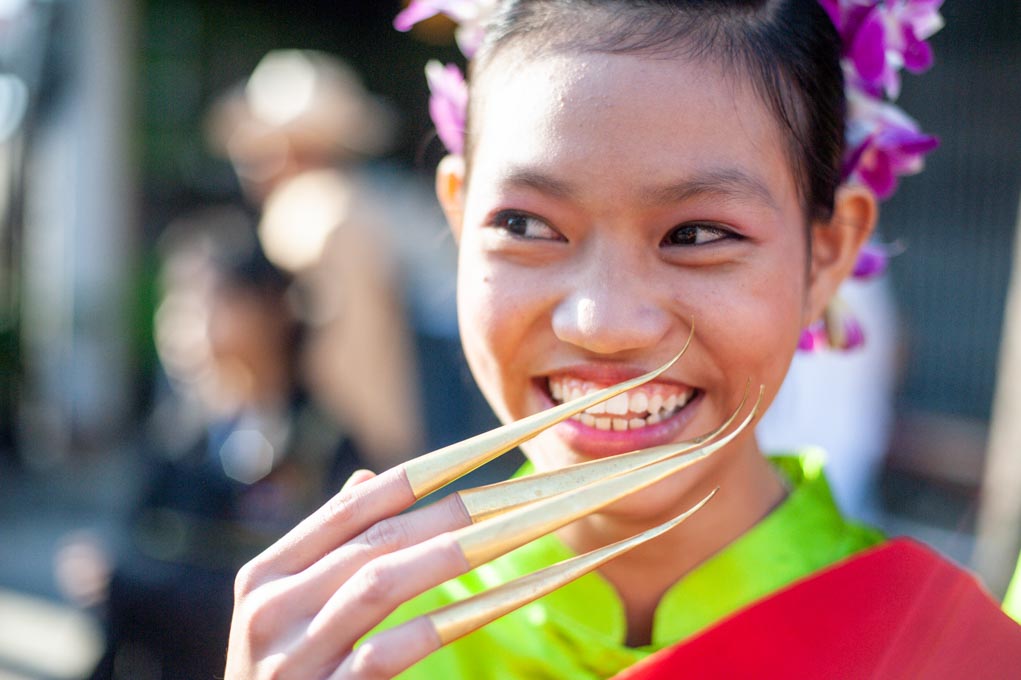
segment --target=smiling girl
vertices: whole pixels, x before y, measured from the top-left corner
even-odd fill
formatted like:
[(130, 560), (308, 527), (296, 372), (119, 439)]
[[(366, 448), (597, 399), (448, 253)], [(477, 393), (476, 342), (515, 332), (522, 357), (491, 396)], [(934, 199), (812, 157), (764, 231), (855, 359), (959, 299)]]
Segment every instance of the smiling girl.
[[(877, 214), (874, 193), (860, 184), (844, 183), (846, 108), (836, 10), (815, 0), (513, 0), (495, 3), (472, 63), (468, 119), (461, 149), (440, 163), (436, 189), (459, 248), (458, 308), (464, 349), (476, 381), (501, 420), (512, 421), (662, 366), (696, 330), (686, 355), (656, 380), (545, 431), (523, 446), (531, 470), (539, 472), (695, 437), (721, 424), (737, 407), (749, 383), (765, 386), (766, 405), (779, 389), (803, 331), (819, 319), (872, 232)], [(388, 677), (410, 667), (406, 677), (607, 677), (803, 577), (879, 542), (881, 537), (840, 517), (813, 457), (767, 460), (749, 428), (716, 454), (675, 475), (472, 572), (449, 532), (470, 522), (457, 497), (396, 517), (414, 499), (403, 470), (356, 475), (346, 490), (240, 573), (226, 677)], [(718, 486), (721, 490), (705, 511), (593, 573), (443, 649), (421, 613), (564, 559), (623, 539), (677, 516)], [(389, 615), (384, 631), (354, 645)]]

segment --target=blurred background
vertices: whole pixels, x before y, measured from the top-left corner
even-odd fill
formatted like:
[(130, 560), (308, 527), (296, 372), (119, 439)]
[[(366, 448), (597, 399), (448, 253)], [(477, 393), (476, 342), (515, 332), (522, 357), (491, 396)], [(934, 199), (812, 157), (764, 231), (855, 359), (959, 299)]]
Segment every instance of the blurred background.
[[(360, 465), (379, 468), (488, 428), (495, 422), (472, 384), (455, 337), (453, 247), (431, 193), (432, 172), (442, 152), (428, 118), (423, 66), (428, 59), (459, 61), (449, 22), (437, 18), (404, 35), (391, 29), (400, 0), (0, 0), (0, 678), (87, 678), (98, 663), (101, 677), (197, 677), (202, 670), (173, 661), (222, 649), (215, 627), (229, 612), (229, 579), (235, 568)], [(1015, 0), (949, 1), (942, 8), (948, 26), (933, 38), (937, 66), (923, 77), (906, 76), (900, 104), (943, 142), (920, 178), (907, 178), (881, 212), (881, 239), (902, 249), (886, 277), (844, 292), (849, 301), (880, 312), (865, 322), (875, 360), (846, 356), (802, 357), (795, 375), (843, 375), (814, 388), (808, 378), (792, 378), (761, 434), (778, 449), (803, 444), (788, 423), (822, 400), (844, 421), (827, 429), (844, 440), (824, 443), (842, 458), (835, 493), (848, 510), (893, 532), (917, 536), (980, 572), (995, 595), (1003, 594), (1021, 543), (1016, 507), (1004, 496), (1021, 496), (1017, 438), (990, 435), (1021, 414), (1002, 384), (1021, 337), (1006, 321), (1021, 185), (1021, 6)], [(190, 612), (204, 612), (206, 647), (164, 649), (157, 630), (191, 623)], [(504, 476), (516, 464), (512, 458), (466, 483)], [(876, 405), (871, 413), (852, 411), (861, 402)]]

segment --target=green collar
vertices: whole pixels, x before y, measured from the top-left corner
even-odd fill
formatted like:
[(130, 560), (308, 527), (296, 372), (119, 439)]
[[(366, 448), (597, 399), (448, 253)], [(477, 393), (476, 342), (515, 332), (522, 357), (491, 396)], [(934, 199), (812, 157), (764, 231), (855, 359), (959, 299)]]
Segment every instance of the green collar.
[[(681, 640), (762, 597), (786, 585), (882, 540), (878, 532), (846, 522), (837, 509), (822, 471), (824, 456), (818, 449), (808, 449), (795, 456), (771, 457), (772, 464), (790, 481), (791, 493), (778, 507), (754, 527), (680, 580), (665, 594), (655, 614), (652, 646), (634, 650), (623, 646), (626, 634), (623, 606), (611, 585), (597, 573), (592, 573), (532, 604), (532, 615), (557, 625), (566, 636), (582, 638), (603, 648), (604, 654), (643, 655)], [(572, 556), (571, 550), (550, 534), (478, 569), (481, 579), (492, 584), (503, 582)]]

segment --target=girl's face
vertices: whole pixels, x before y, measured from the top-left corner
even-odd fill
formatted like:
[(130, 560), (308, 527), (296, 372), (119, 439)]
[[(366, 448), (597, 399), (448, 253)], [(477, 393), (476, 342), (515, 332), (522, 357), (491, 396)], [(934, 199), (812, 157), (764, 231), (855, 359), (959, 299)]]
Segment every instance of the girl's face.
[[(828, 293), (812, 291), (815, 266), (809, 267), (804, 217), (778, 124), (745, 81), (704, 63), (593, 53), (569, 53), (535, 59), (504, 52), (487, 67), (473, 93), (473, 148), (469, 176), (462, 185), (455, 164), (441, 169), (437, 186), (460, 244), (458, 313), (466, 356), (484, 394), (502, 419), (513, 420), (662, 365), (682, 348), (694, 321), (695, 337), (686, 355), (658, 380), (605, 407), (609, 413), (591, 414), (559, 424), (524, 447), (539, 471), (696, 436), (715, 428), (736, 408), (750, 380), (754, 393), (765, 384), (767, 404), (782, 382), (803, 327), (818, 313)], [(747, 432), (729, 450), (758, 455), (753, 436)]]

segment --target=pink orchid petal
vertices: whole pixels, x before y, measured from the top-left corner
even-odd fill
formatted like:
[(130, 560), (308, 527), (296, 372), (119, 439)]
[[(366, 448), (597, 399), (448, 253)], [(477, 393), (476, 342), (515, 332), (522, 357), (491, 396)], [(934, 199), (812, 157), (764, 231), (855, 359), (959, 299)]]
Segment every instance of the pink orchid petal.
[(824, 350), (828, 344), (826, 337), (824, 325), (820, 322), (815, 322), (808, 327), (802, 330), (797, 347), (798, 350), (804, 352), (814, 352)]
[(843, 345), (839, 349), (846, 351), (857, 349), (861, 347), (865, 344), (865, 337), (864, 330), (859, 321), (849, 313), (844, 320), (843, 336)]
[(863, 155), (873, 142), (873, 137), (869, 136), (861, 143), (850, 149), (844, 161), (842, 172), (842, 179), (846, 180), (853, 175), (860, 162)]
[(451, 153), (459, 154), (463, 152), (468, 95), (467, 85), (459, 68), (454, 64), (443, 65), (436, 61), (430, 61), (426, 66), (426, 76), (431, 94), (429, 102), (430, 115), (437, 130), (437, 134), (444, 145)]
[(926, 40), (944, 27), (943, 17), (938, 13), (944, 0), (907, 0), (901, 15), (902, 21), (911, 28), (914, 35), (920, 40)]
[(877, 12), (872, 12), (866, 18), (853, 38), (850, 48), (849, 56), (858, 75), (867, 83), (875, 83), (881, 79), (886, 69), (886, 50), (885, 29)]
[(443, 10), (442, 3), (428, 0), (414, 0), (410, 5), (399, 13), (394, 19), (393, 24), (396, 30), (403, 32), (409, 31), (415, 24), (439, 14)]
[(905, 27), (904, 32), (905, 47), (903, 53), (904, 66), (909, 72), (917, 74), (924, 72), (931, 67), (934, 61), (933, 53), (931, 47), (923, 41), (918, 39), (910, 28)]
[(870, 280), (883, 274), (887, 270), (889, 259), (889, 255), (887, 251), (884, 247), (867, 243), (860, 251), (852, 273), (853, 278), (859, 280)]
[(855, 175), (881, 199), (885, 199), (892, 195), (897, 185), (897, 181), (888, 155), (880, 149), (872, 148), (862, 157), (868, 160), (858, 166)]

